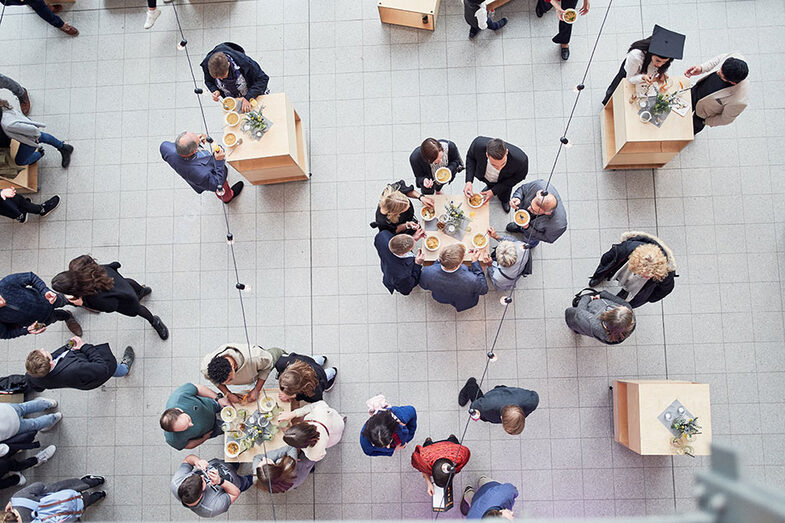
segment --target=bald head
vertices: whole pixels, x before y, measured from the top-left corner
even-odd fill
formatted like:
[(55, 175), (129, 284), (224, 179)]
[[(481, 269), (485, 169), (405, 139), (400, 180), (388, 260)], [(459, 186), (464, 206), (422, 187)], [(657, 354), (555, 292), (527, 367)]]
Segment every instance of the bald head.
[(186, 131), (179, 134), (175, 140), (175, 147), (177, 154), (183, 157), (188, 157), (194, 154), (198, 147), (199, 139), (199, 135), (196, 133)]
[(559, 202), (553, 194), (549, 193), (543, 197), (541, 189), (532, 200), (529, 210), (538, 215), (550, 215), (557, 206)]

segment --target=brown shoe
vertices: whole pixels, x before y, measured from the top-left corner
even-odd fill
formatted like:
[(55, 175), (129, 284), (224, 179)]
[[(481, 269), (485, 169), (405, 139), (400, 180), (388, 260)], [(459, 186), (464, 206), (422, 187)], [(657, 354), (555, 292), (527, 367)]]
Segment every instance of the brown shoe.
[(64, 7), (60, 4), (55, 4), (50, 6), (50, 10), (54, 13), (56, 14), (61, 12), (63, 8)]
[(80, 325), (76, 319), (72, 315), (67, 319), (65, 321), (66, 325), (69, 330), (76, 336), (81, 337), (83, 333), (82, 329)]
[(20, 108), (22, 112), (25, 116), (29, 114), (31, 107), (31, 105), (27, 90), (25, 88), (23, 94), (18, 99), (20, 104)]
[(76, 36), (80, 33), (79, 32), (76, 28), (67, 23), (63, 23), (65, 24), (59, 29), (62, 31), (71, 36)]

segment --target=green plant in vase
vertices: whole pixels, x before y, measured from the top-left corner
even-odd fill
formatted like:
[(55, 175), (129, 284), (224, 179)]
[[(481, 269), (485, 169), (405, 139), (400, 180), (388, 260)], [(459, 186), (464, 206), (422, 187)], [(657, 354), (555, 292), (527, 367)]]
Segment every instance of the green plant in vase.
[(658, 94), (655, 102), (651, 110), (652, 114), (657, 115), (665, 113), (670, 107), (672, 102), (671, 97), (662, 94)]
[(258, 108), (247, 113), (246, 114), (243, 121), (242, 130), (248, 133), (257, 139), (260, 139), (264, 133), (268, 130), (269, 126), (267, 121), (263, 114), (264, 106), (259, 106)]

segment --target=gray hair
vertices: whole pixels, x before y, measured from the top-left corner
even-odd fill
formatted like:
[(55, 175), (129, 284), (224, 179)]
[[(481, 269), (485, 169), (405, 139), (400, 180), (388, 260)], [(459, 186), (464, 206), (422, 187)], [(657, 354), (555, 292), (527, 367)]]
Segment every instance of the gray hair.
[(514, 242), (506, 240), (499, 243), (496, 249), (496, 259), (499, 265), (503, 267), (509, 267), (516, 263), (518, 256), (517, 248)]
[(184, 156), (191, 156), (195, 152), (198, 147), (198, 143), (194, 140), (191, 140), (183, 142), (183, 138), (187, 131), (184, 131), (177, 136), (175, 140), (175, 145), (177, 154)]

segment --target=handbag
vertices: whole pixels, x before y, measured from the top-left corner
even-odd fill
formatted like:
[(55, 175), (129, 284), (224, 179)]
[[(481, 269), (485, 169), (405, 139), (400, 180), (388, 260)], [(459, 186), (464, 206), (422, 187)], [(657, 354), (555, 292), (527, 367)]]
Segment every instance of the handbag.
[[(593, 296), (601, 293), (593, 288), (587, 287), (576, 293), (572, 301), (572, 306), (577, 307), (580, 300), (583, 296), (589, 295)], [(590, 292), (583, 292), (588, 291)]]

